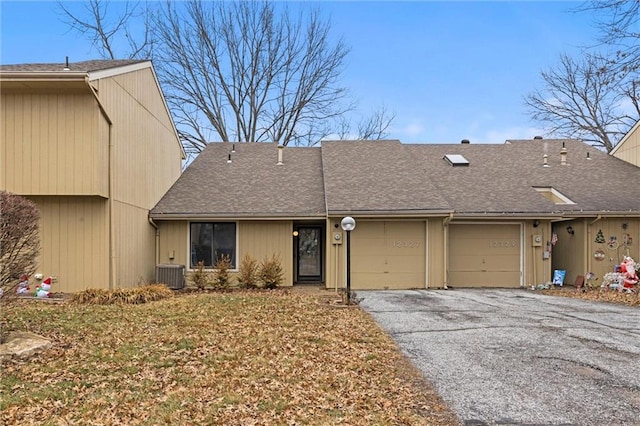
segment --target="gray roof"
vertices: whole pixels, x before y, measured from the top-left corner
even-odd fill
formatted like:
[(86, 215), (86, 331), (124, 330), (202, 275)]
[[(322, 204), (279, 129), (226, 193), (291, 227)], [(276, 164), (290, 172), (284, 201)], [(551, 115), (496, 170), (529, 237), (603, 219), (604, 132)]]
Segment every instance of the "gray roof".
[[(151, 212), (152, 217), (261, 217), (322, 217), (326, 215), (323, 184), (320, 148), (307, 148), (283, 149), (283, 165), (278, 165), (278, 149), (274, 143), (211, 143), (203, 150)], [(237, 152), (230, 154), (233, 146)], [(229, 153), (232, 161), (227, 164)]]
[[(69, 72), (94, 72), (148, 61), (144, 60), (87, 60), (89, 61), (75, 62), (69, 62)], [(65, 66), (65, 62), (59, 63), (42, 63), (22, 64), (0, 65), (0, 72), (60, 72), (64, 71)]]
[[(151, 212), (152, 217), (196, 217), (317, 216), (342, 214), (379, 215), (439, 215), (448, 214), (490, 217), (550, 215), (640, 214), (640, 168), (602, 152), (578, 140), (515, 140), (502, 144), (402, 144), (398, 141), (341, 141), (323, 142), (321, 148), (284, 148), (284, 166), (277, 166), (277, 150), (273, 144), (238, 143), (230, 165), (226, 163), (231, 143), (215, 143), (208, 146)], [(535, 187), (552, 188), (568, 198), (572, 203), (556, 204), (538, 192)], [(442, 157), (450, 154), (463, 155), (469, 162), (468, 166), (453, 166)], [(560, 151), (564, 145), (567, 152), (566, 165), (562, 165)], [(546, 152), (548, 167), (543, 167), (543, 156)]]

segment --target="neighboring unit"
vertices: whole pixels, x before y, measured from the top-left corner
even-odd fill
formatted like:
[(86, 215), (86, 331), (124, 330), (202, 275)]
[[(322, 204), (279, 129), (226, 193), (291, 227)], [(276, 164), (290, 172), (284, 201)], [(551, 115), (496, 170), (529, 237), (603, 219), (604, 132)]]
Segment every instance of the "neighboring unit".
[(577, 276), (592, 272), (601, 278), (627, 255), (640, 259), (640, 168), (600, 151), (577, 140), (515, 140), (500, 144), (402, 144), (398, 141), (324, 141), (320, 147), (278, 148), (272, 144), (238, 143), (210, 143), (149, 214), (159, 226), (159, 262), (181, 264), (192, 271), (201, 260), (210, 268), (221, 255), (229, 256), (235, 269), (245, 254), (260, 260), (275, 253), (281, 258), (285, 273), (285, 284), (322, 283), (328, 288), (344, 288), (346, 279), (346, 247), (340, 221), (346, 215), (356, 219), (356, 228), (351, 233), (351, 288), (520, 287), (549, 282), (555, 269), (566, 270), (567, 283), (573, 283)]
[(101, 60), (66, 64), (2, 65), (0, 71), (0, 189), (25, 196), (36, 202), (41, 214), (41, 255), (38, 260), (40, 273), (57, 277), (54, 292), (71, 292), (89, 288), (108, 288), (129, 287), (154, 280), (156, 258), (154, 249), (156, 232), (148, 217), (148, 212), (180, 175), (184, 152), (150, 61), (120, 60)]

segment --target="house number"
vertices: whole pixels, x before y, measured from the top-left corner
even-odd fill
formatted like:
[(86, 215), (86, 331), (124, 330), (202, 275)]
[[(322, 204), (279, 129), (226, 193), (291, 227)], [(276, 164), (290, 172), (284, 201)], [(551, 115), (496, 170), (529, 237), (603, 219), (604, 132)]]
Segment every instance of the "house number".
[(512, 248), (517, 247), (517, 242), (515, 241), (490, 241), (489, 244), (490, 248)]
[(419, 247), (420, 243), (420, 241), (403, 240), (395, 240), (392, 244), (394, 248), (415, 248)]

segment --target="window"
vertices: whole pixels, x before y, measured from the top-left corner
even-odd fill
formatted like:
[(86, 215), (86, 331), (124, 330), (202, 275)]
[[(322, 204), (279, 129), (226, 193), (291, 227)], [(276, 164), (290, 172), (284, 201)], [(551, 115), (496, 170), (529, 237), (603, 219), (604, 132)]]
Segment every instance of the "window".
[(229, 258), (233, 269), (236, 265), (236, 223), (232, 222), (220, 222), (198, 223), (190, 223), (190, 231), (191, 269), (196, 268), (199, 261), (203, 261), (206, 267), (213, 267), (218, 260), (225, 256)]

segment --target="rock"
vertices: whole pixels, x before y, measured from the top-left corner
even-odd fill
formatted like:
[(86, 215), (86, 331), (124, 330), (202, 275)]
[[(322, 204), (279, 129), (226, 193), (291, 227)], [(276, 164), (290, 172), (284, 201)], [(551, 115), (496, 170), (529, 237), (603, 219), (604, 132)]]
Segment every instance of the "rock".
[(41, 336), (28, 332), (10, 332), (6, 342), (0, 345), (0, 360), (14, 356), (22, 358), (26, 358), (51, 347), (53, 342)]

